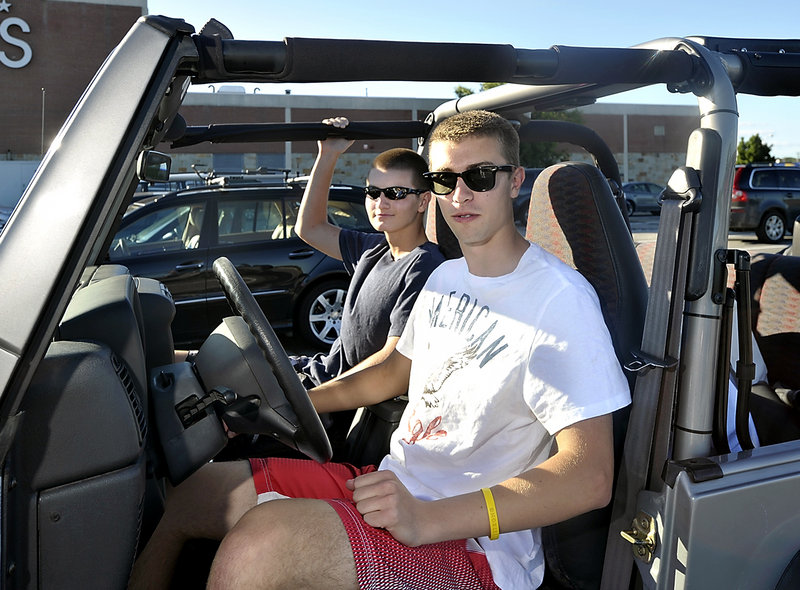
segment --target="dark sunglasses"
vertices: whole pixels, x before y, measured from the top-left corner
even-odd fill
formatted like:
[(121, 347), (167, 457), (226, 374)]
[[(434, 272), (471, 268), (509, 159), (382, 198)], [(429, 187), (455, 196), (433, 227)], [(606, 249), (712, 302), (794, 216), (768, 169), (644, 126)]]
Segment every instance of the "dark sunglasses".
[(403, 200), (409, 193), (420, 194), (427, 191), (423, 189), (414, 189), (396, 186), (392, 187), (382, 188), (372, 186), (368, 186), (364, 188), (365, 195), (371, 199), (376, 200), (383, 194), (390, 200)]
[(493, 189), (495, 185), (497, 172), (512, 172), (517, 166), (509, 165), (489, 165), (473, 168), (460, 173), (450, 172), (427, 172), (422, 175), (432, 182), (432, 193), (439, 195), (446, 195), (454, 191), (459, 177), (463, 179), (465, 184), (470, 190), (478, 192), (485, 192)]

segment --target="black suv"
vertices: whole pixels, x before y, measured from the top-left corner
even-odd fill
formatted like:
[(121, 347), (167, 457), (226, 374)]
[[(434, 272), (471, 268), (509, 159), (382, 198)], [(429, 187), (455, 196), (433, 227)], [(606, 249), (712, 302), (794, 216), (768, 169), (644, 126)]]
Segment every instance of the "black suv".
[[(293, 230), (303, 192), (303, 186), (290, 183), (274, 186), (255, 183), (250, 185), (200, 187), (168, 193), (128, 212), (113, 239), (108, 254), (108, 262), (127, 267), (134, 275), (156, 279), (168, 288), (175, 300), (176, 314), (172, 327), (176, 345), (183, 348), (199, 345), (231, 310), (211, 267), (216, 257), (225, 256), (233, 262), (275, 328), (293, 328), (316, 348), (329, 346), (338, 335), (341, 309), (349, 280), (342, 263), (327, 256), (303, 242)], [(373, 232), (364, 207), (363, 191), (357, 187), (338, 186), (330, 188), (329, 219), (339, 227)]]
[(737, 165), (733, 185), (730, 219), (730, 230), (755, 230), (758, 240), (775, 244), (784, 238), (788, 224), (800, 214), (800, 167), (762, 164)]

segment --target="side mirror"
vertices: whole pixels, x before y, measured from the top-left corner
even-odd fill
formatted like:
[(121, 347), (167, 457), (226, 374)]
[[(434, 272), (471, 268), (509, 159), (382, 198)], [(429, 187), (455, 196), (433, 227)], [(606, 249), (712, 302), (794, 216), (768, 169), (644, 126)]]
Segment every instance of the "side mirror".
[(152, 150), (147, 150), (140, 153), (137, 163), (137, 171), (138, 177), (142, 180), (152, 182), (165, 182), (169, 180), (171, 165), (171, 159), (169, 155)]

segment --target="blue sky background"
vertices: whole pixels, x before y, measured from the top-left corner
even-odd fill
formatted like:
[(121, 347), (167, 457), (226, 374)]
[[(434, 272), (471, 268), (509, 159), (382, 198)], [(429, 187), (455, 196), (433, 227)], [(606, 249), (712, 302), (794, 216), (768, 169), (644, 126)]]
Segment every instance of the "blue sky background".
[[(148, 0), (149, 13), (183, 18), (199, 30), (211, 16), (221, 21), (240, 39), (280, 40), (285, 37), (310, 37), (489, 43), (507, 43), (519, 48), (536, 49), (562, 45), (626, 47), (654, 39), (695, 35), (760, 38), (800, 38), (800, 4), (795, 0), (774, 0), (770, 2), (703, 0), (676, 0), (660, 3), (637, 0), (572, 0), (568, 2), (532, 0), (438, 2), (434, 0), (406, 0), (402, 2), (368, 1), (298, 0), (294, 2), (267, 0)], [(758, 132), (777, 157), (800, 157), (800, 98), (767, 98), (739, 96), (739, 137), (746, 137)], [(261, 92), (283, 93), (288, 88), (295, 94), (321, 94), (453, 98), (454, 84), (374, 83), (327, 84), (259, 85)], [(694, 97), (669, 94), (662, 86), (611, 97), (603, 102), (637, 102), (653, 104), (695, 104)], [(477, 89), (478, 83), (463, 83)]]

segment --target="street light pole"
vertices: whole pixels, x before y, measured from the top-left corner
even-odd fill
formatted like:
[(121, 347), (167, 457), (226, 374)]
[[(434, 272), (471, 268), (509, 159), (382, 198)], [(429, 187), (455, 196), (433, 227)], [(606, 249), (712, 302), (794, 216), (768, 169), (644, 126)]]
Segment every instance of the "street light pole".
[(42, 101), (41, 124), (41, 146), (40, 155), (43, 156), (44, 152), (44, 142), (45, 120), (45, 99), (46, 93), (45, 88), (41, 88), (42, 96)]

